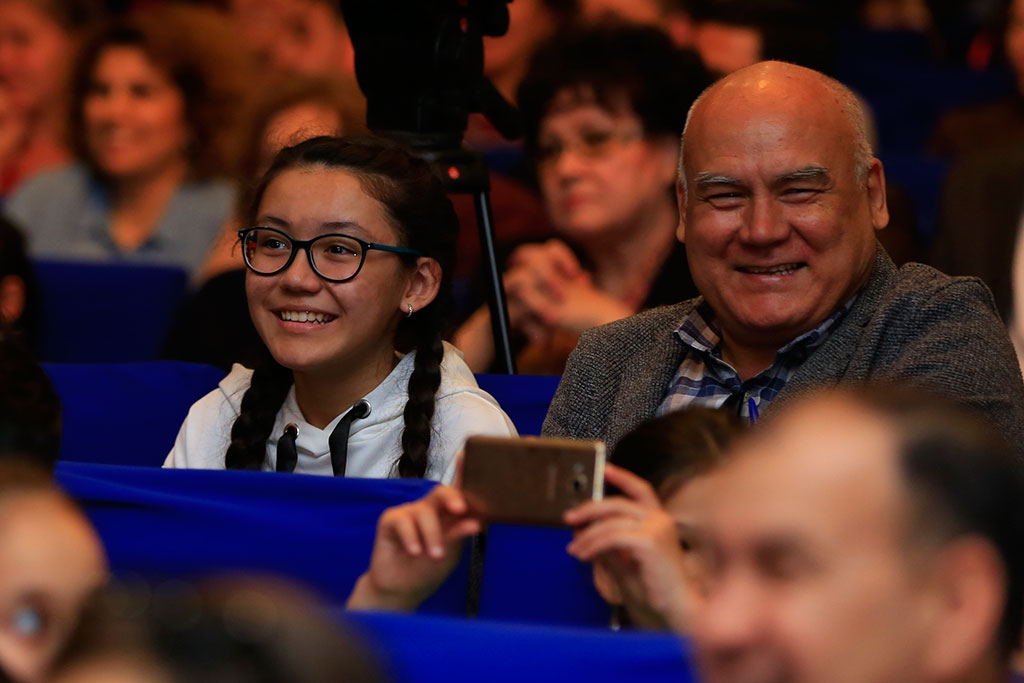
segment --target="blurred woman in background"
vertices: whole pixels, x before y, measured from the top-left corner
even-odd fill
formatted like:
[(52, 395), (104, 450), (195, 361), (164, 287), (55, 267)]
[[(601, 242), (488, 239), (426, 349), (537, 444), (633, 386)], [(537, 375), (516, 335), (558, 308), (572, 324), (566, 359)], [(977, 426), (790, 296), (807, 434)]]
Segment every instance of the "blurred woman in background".
[(78, 162), (38, 176), (13, 195), (5, 208), (9, 216), (25, 230), (33, 257), (96, 261), (126, 261), (175, 265), (194, 273), (200, 267), (233, 206), (235, 193), (226, 177), (234, 110), (241, 85), (242, 66), (229, 38), (227, 20), (214, 11), (196, 7), (165, 6), (107, 25), (86, 45), (76, 65), (71, 95), (70, 136)]
[(66, 82), (76, 44), (84, 30), (99, 17), (98, 3), (87, 0), (0, 0), (0, 196), (5, 196), (22, 181), (46, 168), (68, 162), (70, 155), (64, 140)]
[[(696, 294), (681, 244), (675, 238), (678, 215), (674, 191), (680, 135), (690, 104), (710, 81), (695, 55), (679, 50), (657, 29), (634, 26), (608, 26), (554, 39), (537, 53), (517, 98), (526, 128), (526, 145), (534, 160), (541, 193), (558, 238), (541, 245), (524, 245), (511, 254), (504, 277), (511, 325), (520, 338), (517, 343), (519, 371), (536, 374), (559, 374), (580, 333), (589, 328), (631, 315), (641, 309), (685, 299)], [(495, 358), (488, 310), (480, 308), (457, 332), (454, 340), (475, 372), (485, 371)]]

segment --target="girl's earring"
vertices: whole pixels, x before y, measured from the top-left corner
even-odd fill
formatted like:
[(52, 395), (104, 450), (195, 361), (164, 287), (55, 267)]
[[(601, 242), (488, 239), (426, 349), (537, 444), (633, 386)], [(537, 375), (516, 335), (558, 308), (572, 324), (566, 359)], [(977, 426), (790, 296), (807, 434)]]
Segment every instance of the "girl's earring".
[(405, 317), (410, 317), (412, 316), (414, 312), (413, 306), (410, 302), (408, 305), (408, 309), (407, 316)]

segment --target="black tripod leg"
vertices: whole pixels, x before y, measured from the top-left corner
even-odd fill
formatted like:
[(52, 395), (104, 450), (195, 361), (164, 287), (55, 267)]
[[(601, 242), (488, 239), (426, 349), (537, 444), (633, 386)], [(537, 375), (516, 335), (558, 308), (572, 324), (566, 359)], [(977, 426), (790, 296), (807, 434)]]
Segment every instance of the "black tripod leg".
[(492, 329), (497, 367), (505, 374), (517, 374), (516, 366), (511, 350), (506, 298), (502, 279), (497, 262), (492, 215), (488, 191), (479, 191), (474, 194), (474, 198), (481, 251), (485, 261)]

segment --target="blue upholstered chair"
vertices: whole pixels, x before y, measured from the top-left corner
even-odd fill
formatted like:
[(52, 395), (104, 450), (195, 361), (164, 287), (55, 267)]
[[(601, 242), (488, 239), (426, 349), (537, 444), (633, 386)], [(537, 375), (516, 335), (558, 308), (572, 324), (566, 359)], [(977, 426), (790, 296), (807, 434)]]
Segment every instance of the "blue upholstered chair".
[(40, 356), (45, 360), (63, 362), (121, 362), (155, 360), (187, 290), (187, 273), (178, 267), (45, 261), (37, 261), (35, 265), (41, 300)]

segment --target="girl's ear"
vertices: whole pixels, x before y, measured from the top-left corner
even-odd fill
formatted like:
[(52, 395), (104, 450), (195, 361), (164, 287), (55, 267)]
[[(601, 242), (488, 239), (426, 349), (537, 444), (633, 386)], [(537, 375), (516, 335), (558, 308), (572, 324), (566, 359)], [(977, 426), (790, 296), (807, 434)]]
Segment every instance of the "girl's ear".
[(410, 312), (410, 306), (412, 312), (419, 311), (431, 303), (436, 297), (440, 287), (442, 276), (442, 270), (439, 263), (435, 259), (427, 257), (419, 257), (407, 281), (406, 287), (400, 305), (401, 312), (407, 316)]

